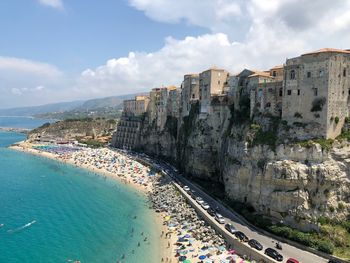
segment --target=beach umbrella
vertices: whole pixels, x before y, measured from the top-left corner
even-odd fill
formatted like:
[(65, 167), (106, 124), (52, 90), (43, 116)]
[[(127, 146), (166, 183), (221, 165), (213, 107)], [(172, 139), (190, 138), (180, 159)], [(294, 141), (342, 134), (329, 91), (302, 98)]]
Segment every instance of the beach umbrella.
[(179, 259), (179, 261), (183, 261), (182, 262), (186, 260), (188, 258), (185, 256), (180, 256)]
[(204, 255), (200, 255), (199, 258), (201, 260), (203, 260), (207, 257)]

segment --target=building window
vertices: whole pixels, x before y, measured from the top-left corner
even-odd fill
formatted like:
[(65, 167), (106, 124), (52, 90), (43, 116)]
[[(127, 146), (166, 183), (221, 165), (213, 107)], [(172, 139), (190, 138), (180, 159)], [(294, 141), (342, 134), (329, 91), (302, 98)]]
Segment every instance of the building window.
[(307, 78), (311, 78), (311, 72), (307, 72)]
[(271, 103), (269, 102), (265, 104), (267, 105), (264, 107), (269, 108), (271, 107)]
[(319, 73), (319, 77), (322, 77), (324, 74), (323, 70), (320, 70)]
[(343, 76), (346, 77), (346, 68), (344, 68), (343, 71)]
[(258, 96), (259, 98), (263, 96), (263, 92), (262, 89), (259, 89), (258, 92)]
[(219, 86), (221, 82), (219, 81), (221, 80), (218, 80), (218, 84)]
[(300, 94), (300, 89), (298, 89), (297, 91), (298, 97)]
[(273, 77), (276, 77), (277, 76), (277, 72), (275, 71), (273, 71), (272, 74)]
[(279, 90), (279, 95), (280, 97), (283, 96), (283, 91), (281, 87)]
[(295, 71), (296, 70), (291, 70), (290, 75), (290, 79), (294, 80), (296, 76)]
[(314, 96), (318, 96), (318, 88), (313, 88)]
[(287, 90), (287, 95), (291, 95), (292, 94), (292, 90)]

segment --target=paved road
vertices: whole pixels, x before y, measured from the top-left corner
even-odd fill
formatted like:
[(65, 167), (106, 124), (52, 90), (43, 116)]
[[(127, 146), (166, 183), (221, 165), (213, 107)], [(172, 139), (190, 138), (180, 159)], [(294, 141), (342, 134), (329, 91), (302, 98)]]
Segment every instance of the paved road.
[[(219, 207), (221, 213), (225, 219), (226, 223), (231, 223), (237, 230), (241, 231), (247, 235), (249, 239), (255, 239), (259, 241), (263, 246), (264, 250), (268, 247), (274, 248), (275, 244), (277, 241), (260, 233), (246, 225), (236, 214), (229, 210), (220, 203), (204, 192), (198, 187), (187, 180), (183, 178), (179, 179), (191, 188), (191, 189), (195, 190), (197, 195), (201, 197), (212, 207)], [(317, 263), (328, 262), (328, 260), (306, 251), (297, 248), (281, 242), (283, 250), (279, 251), (283, 256), (284, 259), (283, 262), (286, 262), (288, 258), (293, 258), (298, 260), (304, 263)]]
[[(166, 170), (168, 174), (172, 177), (177, 179), (185, 185), (196, 191), (196, 195), (201, 197), (205, 201), (212, 207), (214, 208), (218, 207), (226, 222), (231, 223), (237, 230), (241, 231), (247, 235), (249, 239), (255, 239), (261, 243), (264, 247), (263, 251), (268, 247), (274, 248), (275, 244), (278, 241), (271, 238), (260, 233), (255, 229), (250, 227), (233, 211), (228, 209), (219, 202), (209, 195), (196, 185), (188, 180), (182, 176), (178, 174), (177, 170), (173, 167), (163, 162), (161, 164), (158, 160), (153, 160), (148, 157), (143, 156), (139, 155), (135, 155), (129, 154), (130, 157), (136, 157), (142, 159), (147, 162), (152, 164), (162, 170)], [(283, 250), (278, 252), (282, 254), (284, 259), (283, 262), (286, 262), (288, 258), (293, 258), (298, 260), (303, 263), (325, 263), (329, 261), (312, 253), (311, 253), (292, 246), (285, 243), (281, 243)]]

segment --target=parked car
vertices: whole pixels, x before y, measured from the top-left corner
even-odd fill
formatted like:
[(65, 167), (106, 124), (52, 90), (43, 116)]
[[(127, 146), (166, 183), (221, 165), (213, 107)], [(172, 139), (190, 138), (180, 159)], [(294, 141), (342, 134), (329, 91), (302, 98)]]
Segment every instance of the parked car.
[(244, 242), (248, 242), (249, 240), (247, 236), (242, 232), (241, 231), (237, 231), (233, 234), (241, 241)]
[(224, 224), (225, 222), (225, 221), (222, 215), (217, 213), (216, 213), (215, 217), (216, 221), (220, 223), (220, 224)]
[(183, 188), (186, 192), (189, 191), (190, 191), (190, 189), (186, 184)]
[(265, 250), (265, 254), (270, 257), (278, 261), (283, 261), (283, 256), (276, 251), (276, 250), (272, 248), (268, 248)]
[(251, 239), (250, 241), (249, 239), (248, 245), (249, 243), (250, 247), (254, 248), (258, 250), (262, 250), (263, 248), (263, 247), (257, 240), (253, 239)]
[(206, 210), (210, 208), (209, 204), (205, 202), (204, 202), (202, 203), (201, 204), (202, 208)]
[(231, 233), (232, 234), (233, 234), (237, 231), (233, 225), (229, 223), (228, 222), (225, 226), (225, 229)]
[(207, 209), (208, 214), (214, 217), (215, 217), (215, 212), (212, 208), (208, 208), (210, 209)]
[(285, 262), (288, 263), (299, 263), (299, 261), (295, 259), (291, 258), (290, 258)]
[(202, 204), (204, 201), (201, 197), (197, 197), (196, 200), (198, 204)]

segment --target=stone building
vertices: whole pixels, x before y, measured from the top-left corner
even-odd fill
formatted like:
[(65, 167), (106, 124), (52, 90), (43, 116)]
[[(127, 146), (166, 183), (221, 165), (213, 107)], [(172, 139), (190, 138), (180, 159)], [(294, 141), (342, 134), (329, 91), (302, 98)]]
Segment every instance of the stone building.
[(313, 125), (312, 134), (314, 137), (335, 138), (341, 133), (345, 118), (349, 116), (349, 110), (348, 103), (350, 84), (349, 80), (350, 66), (350, 51), (346, 50), (330, 49), (322, 49), (314, 52), (304, 54), (298, 57), (287, 60), (284, 69), (283, 99), (282, 118), (292, 124)]
[(145, 113), (147, 110), (150, 99), (148, 96), (141, 95), (137, 95), (134, 99), (126, 100), (123, 101), (123, 107), (124, 105), (123, 112), (126, 117), (127, 116), (139, 116)]
[(239, 111), (239, 102), (242, 96), (249, 96), (248, 86), (249, 82), (249, 78), (247, 78), (258, 71), (248, 70), (250, 69), (244, 69), (244, 70), (240, 72), (241, 73), (235, 75), (229, 76), (228, 81), (228, 91), (227, 89), (228, 100), (232, 103), (233, 103), (235, 109)]
[(112, 140), (112, 146), (123, 149), (134, 149), (138, 144), (139, 137), (141, 124), (141, 121), (139, 117), (129, 116), (123, 116), (118, 123), (116, 132), (114, 134)]
[(224, 88), (227, 84), (228, 79), (229, 75), (229, 72), (223, 69), (211, 68), (199, 74), (199, 93), (200, 109), (201, 113), (210, 113), (210, 107), (211, 97), (215, 95), (219, 95), (224, 93)]
[(155, 124), (157, 128), (157, 129), (161, 130), (164, 128), (166, 121), (168, 113), (168, 105), (167, 107), (168, 100), (169, 90), (176, 89), (176, 87), (170, 86), (171, 87), (154, 88), (150, 93), (150, 100), (148, 109), (148, 113), (149, 123), (151, 124)]
[(283, 66), (276, 66), (268, 71), (255, 73), (249, 76), (249, 81), (248, 85), (250, 92), (250, 117), (252, 118), (255, 113), (267, 113), (271, 115), (281, 117), (282, 111), (282, 97), (283, 75)]
[(143, 116), (147, 111), (150, 99), (148, 96), (141, 95), (137, 95), (134, 99), (128, 100), (124, 100), (123, 103), (124, 108), (123, 110), (123, 114), (118, 123), (116, 131), (113, 136), (112, 145), (119, 148), (129, 149), (133, 149), (137, 145), (139, 137), (140, 128)]
[(181, 100), (180, 104), (181, 118), (182, 118), (189, 115), (190, 110), (191, 106), (191, 102), (195, 101), (199, 99), (199, 75), (197, 74), (188, 74), (184, 76), (184, 79), (181, 86)]
[(167, 116), (170, 116), (175, 118), (179, 118), (180, 114), (180, 106), (181, 92), (180, 88), (174, 86), (168, 88), (168, 92), (167, 111)]

